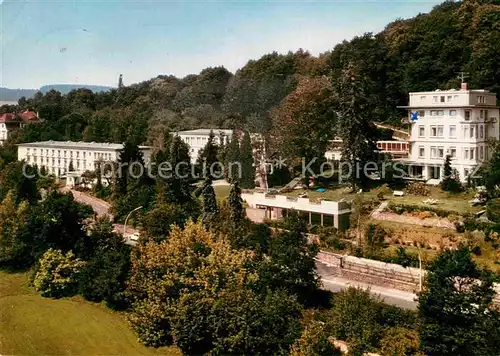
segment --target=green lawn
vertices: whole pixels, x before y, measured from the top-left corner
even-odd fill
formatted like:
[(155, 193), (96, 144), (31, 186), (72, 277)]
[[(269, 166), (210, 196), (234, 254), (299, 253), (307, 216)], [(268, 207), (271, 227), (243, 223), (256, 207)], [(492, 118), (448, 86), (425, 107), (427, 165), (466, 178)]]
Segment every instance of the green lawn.
[(138, 342), (134, 334), (127, 324), (122, 314), (114, 312), (102, 305), (88, 302), (78, 298), (56, 300), (41, 297), (28, 286), (28, 278), (26, 274), (10, 274), (0, 270), (0, 355), (181, 355), (176, 348), (166, 348), (156, 349), (146, 348)]
[(214, 190), (217, 198), (222, 200), (223, 199), (227, 198), (229, 195), (230, 186), (228, 185), (219, 185), (214, 187)]
[[(483, 207), (471, 207), (468, 202), (472, 198), (471, 194), (464, 193), (458, 194), (450, 194), (441, 190), (439, 187), (429, 187), (430, 193), (428, 197), (406, 195), (402, 197), (394, 197), (391, 193), (386, 195), (385, 198), (396, 203), (416, 205), (426, 205), (422, 202), (429, 198), (438, 199), (439, 203), (435, 205), (432, 205), (432, 207), (448, 210), (455, 211), (459, 214), (464, 214), (472, 212), (477, 212), (485, 208)], [(320, 193), (312, 189), (307, 192), (310, 199), (315, 200), (321, 198), (336, 201), (345, 198), (347, 201), (353, 199), (356, 195), (355, 193), (351, 193), (349, 188), (334, 188), (332, 189), (327, 189), (324, 193)], [(376, 188), (361, 194), (368, 199), (377, 197), (379, 189)], [(297, 196), (305, 191), (301, 189), (284, 194), (286, 195)]]

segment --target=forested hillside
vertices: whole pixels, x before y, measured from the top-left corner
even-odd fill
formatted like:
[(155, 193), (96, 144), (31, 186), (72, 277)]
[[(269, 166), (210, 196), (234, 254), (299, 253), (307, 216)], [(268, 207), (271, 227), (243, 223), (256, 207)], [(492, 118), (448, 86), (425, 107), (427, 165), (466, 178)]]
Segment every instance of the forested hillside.
[[(368, 33), (337, 45), (331, 50), (316, 57), (309, 54), (306, 50), (285, 54), (270, 53), (248, 63), (234, 74), (221, 67), (203, 69), (201, 73), (180, 78), (162, 75), (141, 83), (97, 94), (83, 88), (65, 95), (52, 91), (45, 94), (37, 93), (33, 99), (19, 101), (22, 109), (30, 108), (38, 112), (45, 122), (25, 129), (15, 140), (20, 141), (51, 140), (123, 141), (127, 140), (152, 143), (157, 135), (167, 130), (177, 130), (204, 127), (220, 127), (229, 128), (240, 126), (252, 131), (267, 132), (271, 127), (271, 112), (276, 109), (287, 95), (292, 94), (303, 77), (326, 77), (334, 87), (347, 64), (354, 65), (364, 77), (365, 92), (370, 105), (372, 120), (398, 123), (405, 113), (397, 110), (395, 106), (406, 104), (409, 91), (444, 89), (459, 86), (458, 72), (468, 73), (467, 80), (471, 88), (486, 88), (500, 94), (500, 0), (467, 0), (462, 2), (446, 2), (436, 7), (428, 14), (422, 14), (410, 19), (394, 21), (378, 34)], [(3, 106), (2, 111), (13, 110)]]

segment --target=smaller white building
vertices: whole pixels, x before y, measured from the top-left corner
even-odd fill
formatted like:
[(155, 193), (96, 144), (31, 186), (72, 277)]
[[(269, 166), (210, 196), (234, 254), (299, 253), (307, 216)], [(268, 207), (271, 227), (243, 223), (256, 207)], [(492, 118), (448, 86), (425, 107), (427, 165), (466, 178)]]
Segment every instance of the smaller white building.
[(466, 83), (463, 83), (460, 90), (453, 89), (444, 91), (438, 90), (427, 92), (415, 92), (409, 94), (409, 105), (402, 108), (408, 109), (409, 121), (411, 125), (410, 152), (409, 159), (403, 161), (410, 167), (410, 177), (438, 183), (443, 177), (443, 167), (446, 156), (450, 154), (452, 166), (459, 174), (461, 180), (465, 181), (474, 171), (478, 167), (488, 160), (491, 156), (489, 144), (490, 139), (499, 139), (499, 108), (496, 104), (496, 95), (486, 90), (469, 90)]
[[(24, 143), (18, 145), (18, 161), (23, 160), (31, 165), (35, 165), (39, 167), (45, 167), (47, 173), (59, 177), (68, 177), (67, 184), (74, 185), (85, 171), (95, 171), (98, 167), (98, 162), (117, 162), (119, 158), (120, 152), (123, 148), (123, 144), (86, 142), (58, 141), (45, 141), (41, 142)], [(145, 165), (150, 161), (151, 153), (151, 148), (148, 146), (139, 146), (143, 154)], [(69, 175), (70, 162), (73, 167), (73, 171)]]
[(281, 195), (268, 195), (264, 193), (252, 192), (254, 193), (243, 193), (242, 198), (250, 208), (258, 208), (264, 210), (264, 218), (271, 219), (280, 219), (287, 216), (290, 212), (296, 212), (305, 217), (311, 225), (328, 226), (334, 227), (342, 231), (349, 228), (349, 219), (351, 211), (351, 207), (349, 203), (342, 201), (337, 202), (324, 200), (319, 202), (315, 202), (311, 201), (307, 198), (300, 198)]
[(174, 135), (178, 135), (184, 142), (188, 144), (190, 148), (190, 152), (191, 162), (194, 163), (198, 159), (200, 151), (204, 148), (208, 140), (211, 130), (214, 135), (214, 142), (217, 144), (226, 144), (230, 142), (234, 130), (222, 129), (194, 129), (196, 130), (191, 130), (175, 132), (171, 133)]

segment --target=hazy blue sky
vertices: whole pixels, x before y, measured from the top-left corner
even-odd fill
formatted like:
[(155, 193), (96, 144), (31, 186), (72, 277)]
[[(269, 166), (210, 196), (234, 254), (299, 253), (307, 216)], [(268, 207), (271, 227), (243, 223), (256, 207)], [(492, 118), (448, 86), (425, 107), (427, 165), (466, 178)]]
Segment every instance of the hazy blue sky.
[(389, 22), (399, 17), (406, 18), (428, 11), (441, 1), (220, 1), (167, 1), (41, 0), (0, 0), (1, 51), (0, 64), (0, 86), (15, 88), (37, 88), (45, 84), (65, 83), (115, 85), (119, 74), (123, 72), (125, 84), (142, 81), (161, 74), (172, 74), (179, 76), (198, 72), (205, 67), (223, 65), (233, 72), (249, 61), (274, 50), (281, 52), (303, 48), (314, 54), (324, 52), (343, 40), (368, 31), (378, 32)]

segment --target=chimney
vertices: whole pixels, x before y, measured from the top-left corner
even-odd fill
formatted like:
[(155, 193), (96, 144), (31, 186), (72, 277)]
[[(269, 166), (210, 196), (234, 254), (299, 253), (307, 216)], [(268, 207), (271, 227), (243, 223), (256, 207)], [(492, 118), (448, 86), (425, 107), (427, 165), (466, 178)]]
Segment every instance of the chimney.
[(468, 90), (468, 84), (466, 83), (461, 83), (461, 90)]

